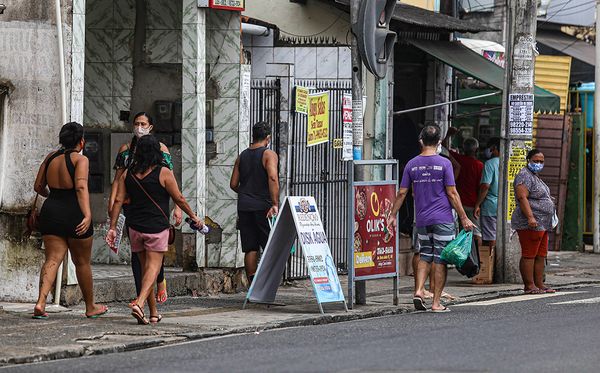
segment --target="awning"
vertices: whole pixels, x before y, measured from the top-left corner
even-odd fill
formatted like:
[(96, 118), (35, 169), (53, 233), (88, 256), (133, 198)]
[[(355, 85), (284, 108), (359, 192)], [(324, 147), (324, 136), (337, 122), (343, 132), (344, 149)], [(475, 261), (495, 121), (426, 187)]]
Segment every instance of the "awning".
[[(392, 23), (399, 23), (434, 30), (441, 30), (449, 32), (476, 33), (482, 31), (499, 31), (499, 30), (468, 20), (464, 20), (436, 12), (410, 5), (401, 3), (397, 3), (394, 9), (394, 13), (392, 17)], [(349, 12), (350, 0), (328, 0), (341, 5), (343, 5)]]
[[(504, 69), (471, 50), (458, 42), (440, 41), (410, 40), (411, 44), (465, 74), (499, 89), (504, 89)], [(539, 87), (535, 86), (534, 91), (535, 99), (534, 103), (536, 112), (556, 112), (560, 111), (560, 97)]]
[(537, 42), (586, 63), (595, 67), (595, 46), (568, 35), (561, 32), (555, 32), (539, 30), (536, 37)]

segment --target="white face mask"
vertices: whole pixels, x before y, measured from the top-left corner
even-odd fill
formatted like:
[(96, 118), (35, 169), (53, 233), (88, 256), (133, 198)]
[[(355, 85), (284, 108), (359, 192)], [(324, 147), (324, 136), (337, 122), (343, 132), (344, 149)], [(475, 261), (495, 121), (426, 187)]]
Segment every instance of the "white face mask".
[(492, 158), (493, 155), (491, 150), (490, 148), (486, 148), (484, 151), (484, 156), (487, 160), (488, 159)]
[(146, 127), (139, 126), (137, 126), (135, 127), (133, 132), (136, 137), (139, 138), (150, 134), (150, 127), (144, 128)]

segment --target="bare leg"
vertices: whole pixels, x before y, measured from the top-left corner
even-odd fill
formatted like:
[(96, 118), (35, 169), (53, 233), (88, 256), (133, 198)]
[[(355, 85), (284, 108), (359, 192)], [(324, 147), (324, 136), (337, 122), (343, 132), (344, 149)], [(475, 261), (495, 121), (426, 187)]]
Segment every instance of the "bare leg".
[(432, 278), (434, 278), (434, 287), (432, 288), (434, 296), (432, 306), (432, 310), (441, 309), (445, 308), (440, 304), (441, 297), (445, 284), (446, 280), (447, 270), (446, 264), (442, 264), (434, 263), (433, 266), (433, 273)]
[(533, 271), (533, 277), (535, 286), (539, 289), (545, 289), (544, 279), (543, 281), (545, 266), (545, 257), (537, 256), (536, 256), (534, 260)]
[(250, 283), (257, 270), (258, 262), (258, 252), (256, 251), (252, 251), (245, 253), (244, 260), (244, 262), (246, 275)]
[(524, 285), (524, 288), (526, 291), (531, 290), (535, 290), (536, 288), (534, 281), (533, 275), (534, 271), (534, 259), (532, 259), (521, 257), (519, 265), (520, 271)]
[(415, 288), (415, 297), (419, 297), (423, 298), (425, 294), (424, 293), (424, 287), (427, 277), (431, 270), (431, 263), (428, 263), (422, 260), (419, 260), (417, 271), (415, 275), (415, 281), (416, 285)]
[(135, 303), (137, 303), (142, 309), (144, 306), (145, 300), (147, 300), (151, 315), (157, 315), (156, 299), (154, 297), (154, 285), (161, 266), (164, 253), (160, 252), (145, 251), (138, 253), (142, 267), (142, 285), (140, 293)]
[(43, 238), (45, 249), (45, 261), (40, 271), (39, 288), (39, 294), (37, 302), (34, 308), (34, 315), (42, 315), (45, 311), (47, 297), (56, 279), (58, 268), (63, 260), (68, 248), (66, 240), (62, 237), (51, 235), (44, 235)]
[(86, 316), (94, 315), (104, 309), (104, 307), (94, 303), (93, 286), (92, 272), (90, 262), (91, 264), (91, 254), (93, 237), (90, 237), (85, 239), (68, 239), (69, 250), (76, 268), (76, 274), (79, 286), (81, 290), (86, 306)]

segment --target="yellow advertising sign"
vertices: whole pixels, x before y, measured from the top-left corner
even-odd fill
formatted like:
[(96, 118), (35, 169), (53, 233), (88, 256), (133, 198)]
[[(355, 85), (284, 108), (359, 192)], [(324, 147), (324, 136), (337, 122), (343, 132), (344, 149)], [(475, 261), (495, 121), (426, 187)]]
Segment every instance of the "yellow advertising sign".
[(296, 113), (308, 114), (308, 98), (309, 92), (308, 88), (300, 86), (296, 86), (295, 91), (295, 109)]
[(507, 210), (507, 221), (510, 221), (516, 206), (516, 198), (514, 190), (514, 179), (521, 169), (527, 166), (526, 156), (533, 146), (532, 141), (519, 142), (514, 140), (508, 162), (508, 172), (507, 179), (508, 187)]
[(368, 251), (364, 252), (355, 252), (354, 255), (354, 268), (367, 268), (374, 267), (375, 263), (373, 262), (372, 253), (371, 251)]
[(329, 142), (329, 92), (326, 91), (308, 95), (308, 115), (307, 138), (307, 147), (319, 144)]

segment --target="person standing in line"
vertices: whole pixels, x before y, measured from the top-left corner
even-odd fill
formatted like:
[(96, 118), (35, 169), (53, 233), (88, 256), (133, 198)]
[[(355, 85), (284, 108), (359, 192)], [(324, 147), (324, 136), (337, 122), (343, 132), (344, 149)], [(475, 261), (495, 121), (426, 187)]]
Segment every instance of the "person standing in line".
[[(138, 254), (142, 267), (142, 285), (139, 295), (130, 305), (132, 315), (140, 324), (157, 323), (162, 320), (162, 316), (158, 313), (157, 304), (154, 294), (154, 284), (162, 264), (164, 253), (168, 250), (169, 220), (165, 213), (168, 209), (170, 197), (192, 219), (198, 228), (202, 228), (204, 224), (191, 209), (186, 200), (181, 193), (171, 169), (163, 166), (163, 158), (159, 141), (152, 135), (146, 135), (139, 139), (132, 163), (118, 181), (118, 189), (111, 215), (110, 228), (106, 237), (106, 242), (113, 248), (116, 237), (116, 225), (123, 202), (127, 196), (130, 200), (127, 219), (132, 252)], [(143, 311), (146, 300), (150, 311), (150, 318), (146, 318)]]
[(537, 149), (532, 149), (527, 155), (527, 166), (520, 170), (514, 180), (514, 188), (517, 201), (511, 220), (511, 227), (517, 231), (522, 251), (519, 267), (524, 285), (524, 293), (529, 294), (552, 293), (557, 291), (545, 286), (544, 281), (545, 262), (548, 250), (548, 231), (553, 230), (553, 217), (555, 213), (555, 205), (550, 193), (549, 187), (540, 179), (539, 174), (544, 166), (544, 154)]
[(479, 187), (484, 166), (483, 163), (476, 158), (479, 147), (479, 142), (475, 139), (470, 137), (463, 140), (463, 154), (450, 150), (451, 157), (455, 159), (460, 166), (460, 172), (456, 179), (456, 188), (460, 196), (461, 201), (468, 218), (475, 223), (473, 233), (478, 245), (481, 246), (482, 242), (481, 232), (478, 226), (479, 222), (474, 215), (475, 206), (477, 201)]
[(79, 154), (84, 148), (84, 130), (82, 124), (71, 122), (64, 125), (60, 130), (59, 139), (62, 148), (49, 154), (41, 164), (33, 188), (40, 196), (47, 197), (40, 211), (39, 223), (44, 245), (45, 260), (41, 269), (39, 285), (39, 296), (33, 311), (33, 319), (48, 319), (48, 315), (45, 311), (47, 297), (57, 276), (57, 271), (68, 249), (75, 265), (77, 278), (86, 306), (85, 316), (89, 318), (96, 318), (107, 312), (109, 308), (94, 303), (91, 258), (93, 230), (88, 188), (89, 161), (86, 156)]
[[(130, 164), (136, 149), (138, 139), (146, 135), (150, 134), (153, 128), (153, 119), (147, 112), (139, 112), (134, 116), (133, 131), (134, 135), (129, 143), (122, 144), (117, 155), (114, 166), (115, 174), (111, 188), (111, 193), (108, 206), (108, 216), (111, 216), (111, 212), (116, 198), (118, 181)], [(140, 261), (137, 254), (131, 253), (131, 263), (137, 295), (139, 295), (141, 289), (142, 275), (142, 270)], [(157, 302), (163, 303), (168, 299), (166, 280), (164, 276), (164, 262), (157, 277)], [(171, 156), (168, 149), (164, 144), (160, 143), (161, 150), (163, 157), (163, 165), (173, 171), (173, 165)], [(179, 206), (175, 205), (174, 214), (176, 226), (180, 225), (182, 221), (182, 212)], [(123, 203), (123, 212), (127, 218), (127, 203)]]
[(432, 312), (449, 312), (448, 308), (442, 305), (440, 301), (445, 284), (447, 272), (446, 263), (440, 257), (442, 250), (455, 237), (454, 219), (452, 213), (452, 206), (457, 211), (463, 228), (467, 230), (473, 229), (473, 224), (466, 215), (457, 192), (451, 162), (438, 154), (436, 150), (441, 143), (441, 129), (436, 125), (428, 125), (423, 128), (419, 137), (422, 147), (421, 154), (411, 160), (404, 169), (401, 184), (393, 205), (387, 227), (391, 230), (396, 230), (396, 216), (411, 186), (415, 197), (417, 231), (420, 248), (420, 259), (415, 280), (417, 284), (413, 299), (413, 304), (417, 310), (428, 310), (423, 300), (424, 296), (423, 292), (425, 280), (433, 265), (433, 302), (431, 308)]
[(278, 157), (276, 153), (268, 148), (271, 138), (271, 130), (270, 125), (264, 122), (257, 122), (252, 129), (252, 144), (237, 157), (230, 181), (230, 188), (238, 194), (238, 227), (240, 231), (242, 250), (245, 254), (244, 261), (246, 274), (249, 284), (251, 284), (257, 269), (258, 261), (258, 251), (265, 248), (269, 236), (270, 228), (267, 220), (278, 214), (279, 198)]
[(482, 174), (479, 193), (476, 205), (474, 211), (474, 216), (480, 220), (481, 230), (483, 243), (491, 247), (495, 247), (496, 243), (496, 230), (497, 214), (498, 192), (499, 169), (500, 139), (496, 137), (489, 140), (485, 153), (487, 160), (484, 165), (484, 169)]

